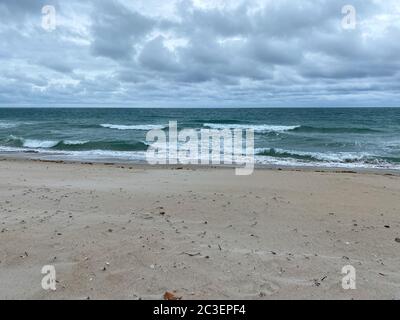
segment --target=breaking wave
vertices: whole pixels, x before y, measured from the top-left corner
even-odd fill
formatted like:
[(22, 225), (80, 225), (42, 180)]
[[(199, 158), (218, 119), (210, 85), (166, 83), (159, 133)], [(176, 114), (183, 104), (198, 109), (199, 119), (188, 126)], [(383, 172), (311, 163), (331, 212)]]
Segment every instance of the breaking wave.
[(143, 125), (127, 125), (109, 124), (101, 124), (100, 126), (104, 128), (106, 128), (118, 130), (148, 130), (159, 129), (163, 129), (167, 126), (161, 125), (149, 125), (151, 124)]
[(215, 129), (252, 129), (256, 132), (280, 132), (291, 131), (301, 126), (294, 126), (272, 125), (259, 125), (233, 124), (213, 123), (204, 123), (203, 126), (208, 128)]

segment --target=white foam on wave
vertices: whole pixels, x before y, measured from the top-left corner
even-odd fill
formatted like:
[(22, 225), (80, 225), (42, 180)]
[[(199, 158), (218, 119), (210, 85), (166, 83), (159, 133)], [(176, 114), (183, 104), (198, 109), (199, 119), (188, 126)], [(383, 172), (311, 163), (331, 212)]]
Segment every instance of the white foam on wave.
[(400, 170), (400, 164), (390, 163), (377, 157), (379, 156), (364, 152), (339, 152), (333, 153), (311, 152), (307, 152), (287, 150), (277, 148), (274, 150), (278, 153), (284, 153), (295, 156), (297, 155), (302, 156), (310, 156), (316, 160), (297, 159), (289, 157), (286, 158), (276, 157), (269, 155), (256, 155), (265, 150), (270, 150), (268, 149), (255, 149), (256, 157), (256, 163), (266, 165), (298, 166), (333, 168), (342, 168), (355, 169), (359, 168), (374, 169), (387, 169)]
[(10, 135), (7, 137), (7, 141), (12, 141), (23, 140), (23, 139), (18, 137), (14, 135)]
[(145, 159), (145, 151), (121, 151), (99, 150), (88, 150), (86, 151), (62, 151), (63, 154), (70, 157), (86, 159), (118, 159), (122, 160), (137, 159)]
[(30, 148), (51, 148), (55, 146), (60, 142), (58, 141), (47, 140), (43, 140), (25, 139), (23, 143), (23, 147)]
[(121, 130), (150, 130), (159, 129), (163, 129), (166, 127), (163, 125), (125, 125), (107, 124), (101, 124), (101, 127), (112, 129)]
[(30, 151), (29, 149), (16, 147), (2, 146), (0, 146), (0, 151), (3, 152), (25, 152)]
[(40, 147), (35, 148), (25, 147), (14, 147), (0, 146), (0, 152), (12, 152), (29, 153), (34, 152), (39, 155), (41, 155), (45, 158), (51, 158), (53, 157), (57, 159), (69, 159), (78, 161), (83, 160), (105, 160), (109, 159), (120, 160), (140, 160), (144, 162), (146, 159), (146, 151), (122, 151), (100, 150), (72, 151), (48, 149), (44, 149)]
[[(268, 155), (258, 155), (256, 154), (270, 149), (255, 149), (255, 159), (257, 164), (262, 165), (323, 167), (330, 168), (358, 168), (387, 169), (400, 170), (400, 165), (388, 162), (379, 159), (373, 160), (377, 156), (369, 153), (353, 152), (343, 152), (331, 153), (298, 151), (288, 150), (277, 148), (273, 149), (278, 153), (284, 153), (303, 156), (312, 156), (315, 160), (291, 158), (290, 157), (284, 158), (278, 156)], [(16, 147), (0, 146), (0, 152), (34, 152), (36, 157), (52, 158), (78, 161), (82, 160), (105, 161), (111, 159), (114, 161), (133, 161), (146, 162), (146, 151), (122, 151), (100, 150), (74, 151), (58, 150), (50, 149), (58, 144), (61, 141), (49, 140), (45, 140), (23, 139), (13, 136), (9, 138), (21, 140), (23, 147)], [(76, 140), (65, 140), (64, 143), (69, 144), (82, 144), (86, 141)]]
[(62, 142), (66, 145), (82, 145), (87, 143), (90, 141), (84, 140), (65, 140)]
[[(298, 151), (282, 149), (278, 148), (274, 148), (277, 154), (277, 158), (279, 158), (279, 154), (286, 154), (296, 156), (308, 156), (320, 161), (331, 162), (345, 162), (362, 161), (366, 159), (371, 159), (378, 156), (369, 153), (363, 152), (364, 153), (356, 152), (316, 152)], [(258, 155), (263, 156), (262, 154), (260, 155), (263, 151), (271, 151), (271, 149), (265, 148), (258, 148), (255, 150), (255, 154), (260, 154)], [(295, 159), (298, 161), (300, 159)]]
[(300, 127), (301, 126), (294, 126), (272, 125), (260, 125), (232, 124), (220, 124), (204, 123), (204, 126), (213, 129), (243, 129), (241, 130), (248, 129), (252, 129), (256, 132), (283, 132), (293, 130)]
[(0, 121), (0, 129), (6, 129), (13, 128), (17, 126), (17, 123), (13, 122)]
[(295, 159), (288, 159), (276, 158), (268, 156), (256, 156), (255, 159), (256, 164), (263, 165), (285, 166), (292, 167), (313, 167), (330, 168), (361, 169), (381, 169), (400, 170), (400, 165), (389, 163), (382, 162), (380, 163), (353, 162), (343, 162), (327, 161), (323, 162), (319, 161), (311, 161), (307, 162)]

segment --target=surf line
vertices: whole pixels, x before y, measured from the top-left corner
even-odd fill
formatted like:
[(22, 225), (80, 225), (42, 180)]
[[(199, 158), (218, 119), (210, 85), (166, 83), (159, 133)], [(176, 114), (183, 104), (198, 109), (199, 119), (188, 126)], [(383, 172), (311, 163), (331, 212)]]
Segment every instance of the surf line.
[(253, 173), (255, 160), (254, 153), (254, 129), (207, 129), (203, 128), (199, 130), (191, 129), (185, 129), (178, 131), (178, 125), (177, 121), (170, 121), (168, 129), (168, 138), (165, 130), (157, 129), (148, 131), (146, 137), (146, 142), (149, 146), (146, 152), (146, 159), (148, 163), (152, 165), (161, 164), (188, 164), (217, 165), (221, 164), (228, 165), (236, 165), (236, 175), (250, 175)]

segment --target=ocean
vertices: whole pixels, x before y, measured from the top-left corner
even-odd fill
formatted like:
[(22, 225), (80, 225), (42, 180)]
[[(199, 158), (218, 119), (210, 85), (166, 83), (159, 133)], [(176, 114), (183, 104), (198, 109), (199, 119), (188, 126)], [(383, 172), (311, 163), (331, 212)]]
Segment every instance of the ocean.
[(148, 147), (145, 137), (148, 130), (167, 128), (169, 121), (177, 121), (179, 129), (190, 128), (199, 130), (203, 128), (253, 128), (255, 133), (255, 145), (256, 163), (262, 165), (295, 166), (308, 166), (349, 168), (400, 169), (400, 108), (307, 108), (233, 109), (176, 109), (62, 108), (0, 108), (0, 154), (17, 154), (48, 159), (58, 159), (86, 161), (104, 161), (141, 162), (145, 161), (145, 153)]

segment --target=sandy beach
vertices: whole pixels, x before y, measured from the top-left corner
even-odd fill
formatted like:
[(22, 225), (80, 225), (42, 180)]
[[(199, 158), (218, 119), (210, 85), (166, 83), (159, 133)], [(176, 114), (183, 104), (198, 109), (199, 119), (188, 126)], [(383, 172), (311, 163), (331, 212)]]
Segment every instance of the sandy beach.
[[(145, 166), (63, 163), (3, 159), (0, 163), (0, 299), (161, 299), (167, 290), (185, 299), (400, 299), (400, 293), (400, 215), (400, 176), (372, 173), (348, 173), (258, 169), (249, 177), (235, 176), (232, 168), (157, 168)], [(54, 265), (57, 273), (57, 291), (44, 291), (41, 286), (43, 265)], [(342, 289), (342, 268), (347, 265), (355, 266), (357, 273), (357, 290)]]

